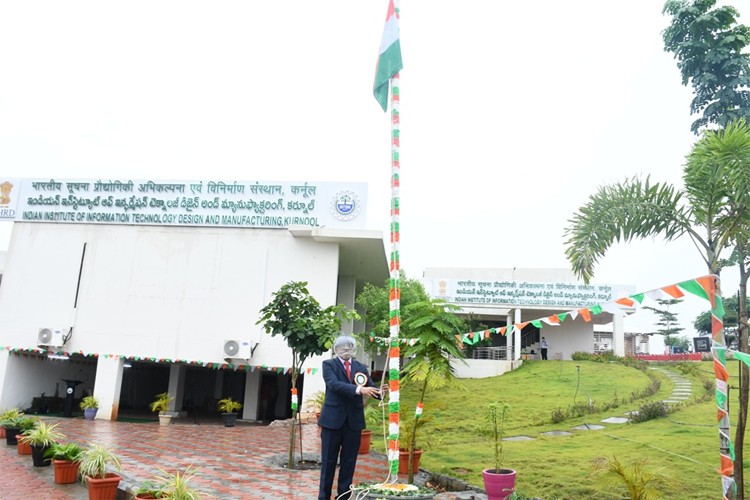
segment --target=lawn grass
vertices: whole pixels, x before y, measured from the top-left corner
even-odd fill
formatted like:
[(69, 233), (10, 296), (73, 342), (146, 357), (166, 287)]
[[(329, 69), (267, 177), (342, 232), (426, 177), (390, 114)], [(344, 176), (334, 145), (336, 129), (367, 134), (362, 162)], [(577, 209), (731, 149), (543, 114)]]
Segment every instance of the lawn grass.
[[(625, 416), (625, 411), (636, 410), (646, 402), (667, 399), (674, 386), (668, 378), (661, 377), (661, 389), (653, 396), (630, 403), (631, 392), (644, 390), (651, 381), (644, 372), (621, 364), (574, 361), (535, 361), (500, 377), (460, 380), (460, 386), (427, 393), (423, 416), (431, 419), (417, 439), (428, 450), (422, 457), (422, 468), (459, 478), (482, 488), (481, 470), (493, 467), (492, 445), (477, 430), (484, 424), (485, 406), (492, 401), (504, 401), (512, 406), (506, 425), (506, 436), (523, 435), (533, 437), (533, 441), (504, 442), (504, 466), (518, 470), (517, 488), (522, 494), (547, 499), (589, 498), (616, 499), (625, 497), (625, 490), (606, 492), (599, 491), (592, 476), (593, 464), (597, 459), (617, 457), (622, 463), (631, 464), (642, 457), (648, 460), (647, 471), (664, 473), (671, 486), (663, 491), (666, 498), (720, 498), (720, 477), (716, 471), (719, 464), (716, 405), (712, 390), (707, 392), (703, 381), (713, 379), (712, 363), (691, 363), (691, 373), (683, 374), (692, 381), (692, 399), (667, 417), (638, 424), (605, 424), (605, 429), (594, 431), (571, 431), (572, 427), (583, 423), (596, 424), (609, 416)], [(552, 411), (571, 407), (575, 403), (621, 402), (619, 407), (553, 424), (551, 420)], [(412, 418), (418, 390), (407, 385), (402, 390), (402, 425), (408, 425)], [(732, 423), (736, 421), (737, 391), (730, 391), (730, 404)], [(565, 430), (573, 432), (571, 436), (541, 436), (544, 431)], [(728, 369), (736, 386), (737, 362), (729, 362)], [(374, 439), (375, 447), (382, 447), (382, 439)], [(671, 369), (680, 373), (674, 364)]]

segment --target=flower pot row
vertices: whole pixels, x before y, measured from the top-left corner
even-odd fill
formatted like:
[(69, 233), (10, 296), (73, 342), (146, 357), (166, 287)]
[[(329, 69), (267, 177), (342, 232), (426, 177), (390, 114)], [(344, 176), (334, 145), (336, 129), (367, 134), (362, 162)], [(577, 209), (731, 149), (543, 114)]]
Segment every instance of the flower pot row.
[(18, 455), (30, 455), (34, 467), (43, 467), (53, 465), (55, 484), (73, 484), (82, 476), (88, 486), (89, 500), (115, 500), (121, 476), (104, 471), (108, 463), (120, 468), (119, 459), (104, 446), (93, 444), (85, 450), (74, 443), (60, 444), (64, 436), (57, 428), (59, 424), (49, 424), (39, 419), (30, 419), (17, 412), (12, 415), (6, 412), (1, 420), (7, 444), (17, 446)]

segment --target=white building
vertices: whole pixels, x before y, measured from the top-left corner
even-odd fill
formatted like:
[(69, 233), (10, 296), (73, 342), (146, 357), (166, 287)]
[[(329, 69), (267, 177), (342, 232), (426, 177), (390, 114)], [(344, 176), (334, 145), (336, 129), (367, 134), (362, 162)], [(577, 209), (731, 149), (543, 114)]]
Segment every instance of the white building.
[[(389, 275), (381, 231), (366, 230), (367, 190), (365, 184), (147, 181), (123, 180), (9, 180), (1, 184), (0, 218), (15, 222), (0, 285), (0, 408), (57, 406), (70, 385), (75, 399), (91, 393), (102, 402), (97, 418), (114, 420), (121, 411), (145, 411), (156, 393), (168, 391), (175, 399), (172, 409), (204, 415), (216, 412), (215, 401), (229, 395), (244, 403), (243, 419), (283, 418), (289, 416), (289, 371), (292, 356), (283, 339), (263, 333), (257, 323), (260, 309), (272, 299), (272, 293), (288, 281), (306, 281), (311, 294), (324, 306), (341, 303), (353, 308), (355, 296), (365, 283), (383, 284)], [(307, 361), (302, 390), (306, 395), (325, 388), (319, 370), (323, 355)], [(348, 323), (343, 330), (350, 333), (355, 325)]]

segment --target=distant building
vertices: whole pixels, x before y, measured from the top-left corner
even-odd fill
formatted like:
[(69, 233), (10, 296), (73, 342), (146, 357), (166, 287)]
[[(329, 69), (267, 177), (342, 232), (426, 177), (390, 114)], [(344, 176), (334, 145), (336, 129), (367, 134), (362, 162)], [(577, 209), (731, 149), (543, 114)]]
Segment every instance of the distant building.
[[(491, 328), (511, 327), (512, 333), (504, 335), (494, 334), (490, 335), (490, 345), (470, 350), (472, 358), (505, 360), (506, 363), (470, 363), (470, 367), (455, 366), (461, 376), (491, 376), (514, 368), (523, 357), (538, 357), (540, 352), (540, 340), (543, 335), (550, 344), (548, 359), (569, 359), (572, 353), (578, 351), (595, 352), (594, 328), (599, 325), (612, 324), (608, 345), (614, 353), (623, 356), (626, 351), (626, 339), (623, 329), (622, 316), (635, 312), (632, 307), (613, 306), (591, 317), (589, 322), (578, 310), (589, 306), (604, 305), (635, 292), (632, 285), (595, 284), (585, 285), (576, 279), (571, 271), (564, 269), (529, 269), (429, 268), (424, 271), (423, 282), (429, 294), (461, 307), (463, 314), (469, 315)], [(561, 314), (566, 318), (557, 327), (542, 320), (536, 325), (530, 322)], [(522, 329), (512, 328), (513, 324), (522, 324)]]

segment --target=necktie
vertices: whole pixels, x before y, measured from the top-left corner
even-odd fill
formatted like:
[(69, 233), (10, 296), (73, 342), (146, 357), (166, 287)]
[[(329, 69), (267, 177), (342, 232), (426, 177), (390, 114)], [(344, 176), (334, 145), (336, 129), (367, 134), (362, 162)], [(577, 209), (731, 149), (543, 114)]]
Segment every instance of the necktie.
[(351, 381), (351, 376), (350, 361), (346, 360), (344, 363), (345, 368), (348, 379)]

